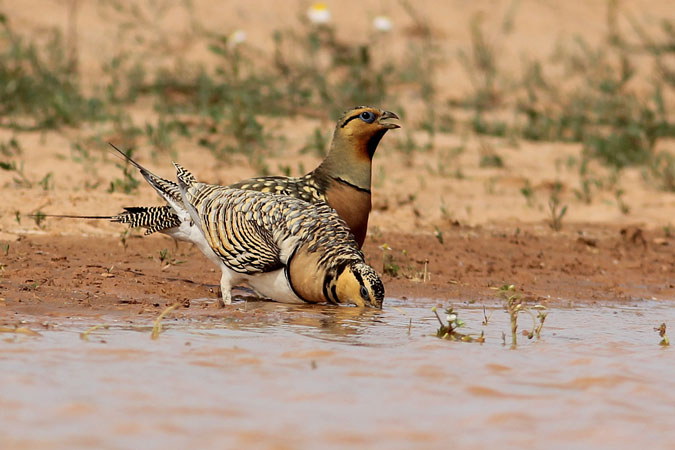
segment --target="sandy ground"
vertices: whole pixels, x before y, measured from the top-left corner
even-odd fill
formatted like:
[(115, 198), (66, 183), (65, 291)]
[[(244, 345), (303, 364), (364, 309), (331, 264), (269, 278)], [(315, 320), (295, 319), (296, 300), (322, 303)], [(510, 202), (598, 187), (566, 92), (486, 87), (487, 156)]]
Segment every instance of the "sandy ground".
[[(584, 204), (573, 192), (581, 187), (577, 168), (569, 169), (565, 162), (581, 155), (581, 144), (538, 143), (460, 134), (437, 134), (432, 150), (403, 154), (394, 147), (417, 122), (410, 114), (403, 127), (385, 136), (373, 161), (374, 208), (365, 252), (374, 266), (381, 270), (382, 244), (387, 243), (401, 268), (397, 278), (385, 276), (389, 295), (460, 299), (495, 297), (494, 287), (512, 283), (532, 299), (603, 300), (641, 298), (675, 298), (675, 242), (665, 229), (675, 223), (675, 194), (662, 191), (643, 178), (641, 169), (623, 170), (614, 189), (594, 191), (592, 202)], [(106, 151), (93, 150), (89, 164), (74, 162), (71, 143), (91, 130), (67, 129), (52, 132), (15, 134), (3, 128), (0, 141), (15, 136), (21, 144), (25, 175), (34, 185), (29, 188), (15, 183), (13, 173), (0, 172), (3, 200), (0, 210), (0, 238), (7, 251), (0, 252), (0, 287), (5, 312), (26, 308), (124, 308), (133, 311), (188, 298), (212, 297), (217, 276), (196, 251), (161, 237), (130, 238), (126, 252), (120, 242), (121, 226), (100, 221), (48, 220), (38, 226), (29, 213), (114, 214), (124, 206), (160, 203), (151, 189), (143, 184), (134, 195), (106, 192), (111, 181), (122, 176), (116, 160)], [(592, 42), (602, 39), (606, 18), (605, 2), (528, 2), (415, 2), (421, 14), (428, 18), (443, 57), (439, 77), (440, 98), (460, 97), (472, 85), (456, 60), (456, 50), (469, 48), (469, 19), (479, 13), (494, 44), (517, 69), (524, 53), (539, 58), (550, 54), (559, 40), (579, 35)], [(132, 39), (115, 39), (114, 13), (98, 2), (77, 2), (76, 22), (68, 21), (68, 9), (59, 2), (28, 1), (3, 5), (15, 28), (44, 37), (49, 26), (57, 26), (77, 37), (80, 62), (86, 80), (100, 76), (101, 62)], [(275, 2), (219, 3), (195, 1), (194, 13), (204, 24), (224, 32), (239, 28), (247, 31), (249, 44), (264, 51), (271, 48), (270, 30), (297, 25), (297, 15)], [(390, 14), (395, 27), (386, 49), (395, 57), (405, 50), (414, 24), (398, 2), (381, 2), (366, 6), (356, 1), (329, 3), (339, 35), (347, 39), (368, 39), (372, 16)], [(288, 166), (294, 176), (317, 165), (319, 157), (299, 152), (316, 126), (330, 132), (333, 121), (304, 118), (264, 120), (264, 125), (285, 138), (284, 145), (265, 161), (273, 174)], [(242, 157), (220, 162), (193, 141), (178, 140), (176, 157), (202, 180), (225, 184), (255, 175), (255, 171)], [(208, 52), (197, 43), (179, 39), (189, 22), (183, 9), (170, 1), (171, 8), (149, 28), (156, 39), (171, 31), (164, 43), (169, 51), (189, 53), (193, 58), (208, 58)], [(647, 25), (674, 14), (669, 1), (639, 1), (624, 6)], [(568, 208), (562, 232), (554, 232), (547, 226), (549, 194), (555, 181), (562, 182), (561, 200)], [(137, 158), (159, 174), (171, 177), (170, 154), (153, 154), (148, 147), (138, 149)], [(487, 145), (502, 157), (505, 168), (480, 168), (480, 155)], [(183, 263), (163, 269), (157, 257), (163, 248)], [(513, 28), (506, 38), (502, 30), (503, 20), (515, 8)], [(151, 108), (140, 104), (131, 112), (138, 117), (151, 117)], [(609, 171), (594, 163), (590, 167), (599, 178), (609, 177)], [(621, 188), (628, 211), (621, 211), (614, 191)], [(431, 278), (424, 283), (419, 280), (425, 258)], [(529, 203), (520, 191), (528, 182), (534, 193)], [(51, 172), (52, 176), (47, 190), (36, 183)], [(303, 12), (307, 4), (297, 2), (296, 12)], [(443, 243), (434, 235), (442, 232)]]

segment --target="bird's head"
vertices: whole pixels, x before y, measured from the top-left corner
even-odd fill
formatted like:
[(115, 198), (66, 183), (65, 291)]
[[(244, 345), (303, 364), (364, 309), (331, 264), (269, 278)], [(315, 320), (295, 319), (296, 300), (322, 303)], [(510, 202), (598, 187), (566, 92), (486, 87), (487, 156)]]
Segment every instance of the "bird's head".
[(360, 106), (349, 110), (338, 120), (335, 133), (335, 140), (340, 141), (345, 141), (351, 144), (351, 148), (358, 148), (364, 150), (368, 158), (372, 159), (378, 144), (386, 132), (391, 129), (400, 128), (400, 125), (390, 120), (400, 119), (395, 113), (368, 106)]
[(372, 307), (381, 309), (384, 298), (384, 286), (377, 272), (371, 267), (363, 262), (355, 262), (346, 266), (338, 275), (331, 288), (331, 293), (337, 303), (353, 304), (362, 307)]

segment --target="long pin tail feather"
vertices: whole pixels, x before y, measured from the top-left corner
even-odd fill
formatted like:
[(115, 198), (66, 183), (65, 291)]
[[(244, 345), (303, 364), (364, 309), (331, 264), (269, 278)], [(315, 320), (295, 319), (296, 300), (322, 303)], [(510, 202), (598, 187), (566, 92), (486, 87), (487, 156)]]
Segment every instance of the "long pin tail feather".
[(118, 158), (121, 154), (121, 156), (124, 160), (131, 164), (135, 167), (141, 171), (148, 171), (145, 168), (131, 158), (128, 154), (124, 152), (112, 143), (108, 142), (108, 144), (120, 155), (116, 155)]
[(27, 217), (36, 218), (40, 217), (41, 218), (61, 218), (82, 219), (105, 220), (112, 220), (117, 218), (119, 216), (109, 216), (87, 215), (69, 215), (49, 214), (45, 214), (39, 213), (41, 214), (33, 214), (27, 215)]

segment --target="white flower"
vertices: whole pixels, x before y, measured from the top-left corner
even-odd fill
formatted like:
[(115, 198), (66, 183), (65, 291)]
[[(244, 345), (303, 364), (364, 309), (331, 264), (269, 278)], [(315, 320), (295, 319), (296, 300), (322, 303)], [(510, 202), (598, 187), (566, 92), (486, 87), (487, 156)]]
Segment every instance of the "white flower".
[(331, 19), (331, 13), (327, 6), (323, 3), (319, 2), (314, 4), (308, 9), (307, 14), (308, 17), (311, 22), (318, 25), (325, 24), (329, 23)]
[(446, 320), (449, 324), (455, 322), (456, 318), (457, 320), (457, 315), (455, 314), (450, 314), (446, 316)]
[(373, 26), (377, 31), (385, 33), (391, 31), (393, 24), (390, 18), (386, 16), (376, 16), (373, 20)]
[(230, 48), (233, 48), (245, 42), (247, 37), (245, 30), (237, 29), (228, 36), (227, 43)]

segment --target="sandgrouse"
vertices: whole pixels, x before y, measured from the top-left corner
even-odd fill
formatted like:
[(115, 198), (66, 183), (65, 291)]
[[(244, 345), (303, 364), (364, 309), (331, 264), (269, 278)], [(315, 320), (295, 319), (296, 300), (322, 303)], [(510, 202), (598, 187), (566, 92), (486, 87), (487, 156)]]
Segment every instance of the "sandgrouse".
[[(371, 209), (371, 179), (372, 159), (381, 139), (388, 130), (398, 128), (398, 124), (386, 120), (399, 118), (396, 114), (371, 107), (361, 106), (347, 111), (337, 122), (330, 149), (327, 156), (316, 169), (302, 177), (283, 177), (279, 176), (254, 178), (229, 185), (234, 188), (287, 195), (298, 198), (310, 203), (326, 202), (342, 217), (355, 237), (360, 249), (365, 239), (369, 216)], [(171, 236), (178, 240), (194, 241), (195, 234), (191, 222), (181, 220), (178, 214), (168, 206), (157, 207), (127, 207), (123, 213), (105, 218), (117, 222), (128, 223), (131, 227), (146, 227), (146, 234), (160, 232)], [(166, 192), (170, 192), (176, 200), (180, 201), (178, 185), (171, 181), (156, 177)]]
[(128, 161), (137, 167), (151, 186), (164, 198), (181, 223), (192, 223), (190, 238), (207, 258), (219, 266), (222, 273), (220, 284), (223, 304), (231, 304), (231, 287), (244, 281), (263, 297), (286, 303), (346, 303), (361, 306), (381, 308), (384, 297), (384, 287), (375, 270), (364, 262), (364, 256), (343, 219), (326, 203), (311, 204), (295, 197), (197, 182), (190, 172), (175, 163), (178, 183), (168, 183), (128, 157)]

